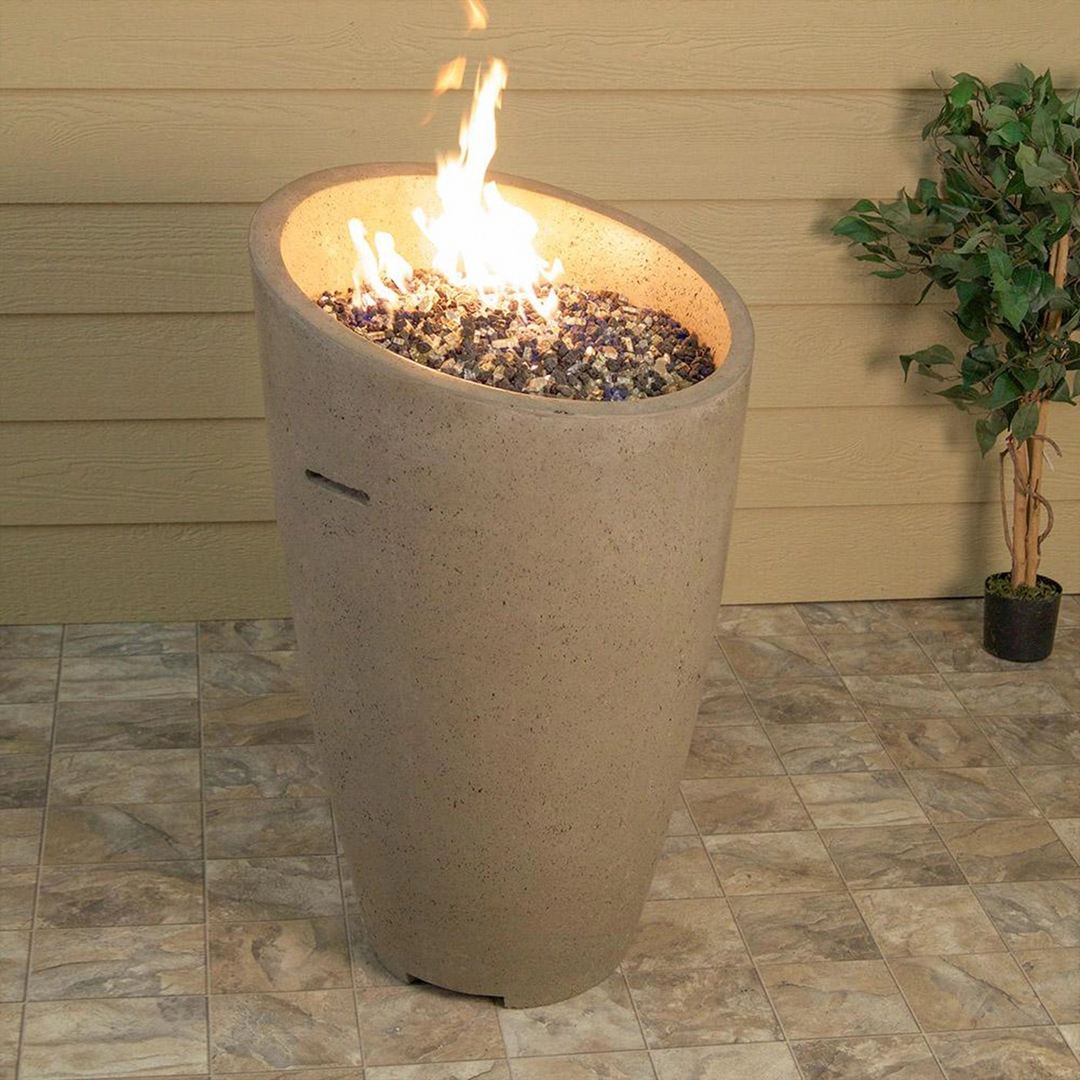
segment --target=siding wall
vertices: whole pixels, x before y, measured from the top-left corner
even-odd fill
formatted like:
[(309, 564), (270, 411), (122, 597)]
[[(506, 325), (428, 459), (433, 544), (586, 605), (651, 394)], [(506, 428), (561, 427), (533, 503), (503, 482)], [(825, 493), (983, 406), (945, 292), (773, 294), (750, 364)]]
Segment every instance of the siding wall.
[[(977, 590), (983, 573), (1003, 565), (993, 463), (979, 461), (967, 420), (900, 379), (895, 354), (936, 340), (946, 325), (940, 307), (913, 308), (914, 291), (866, 277), (826, 226), (855, 196), (892, 194), (927, 164), (917, 132), (936, 107), (933, 77), (963, 69), (1004, 78), (1013, 59), (1055, 70), (1061, 84), (1080, 84), (1080, 0), (1024, 1), (959, 0), (490, 0), (492, 30), (466, 37), (455, 0), (4, 0), (0, 31), (4, 171), (0, 177), (0, 348), (3, 358), (0, 465), (2, 621), (275, 616), (288, 610), (273, 524), (244, 236), (253, 205), (295, 175), (352, 160), (429, 160), (453, 143), (463, 96), (443, 98), (431, 126), (420, 128), (436, 66), (458, 52), (503, 55), (511, 65), (495, 166), (605, 198), (674, 232), (717, 263), (751, 305), (760, 336), (726, 596), (732, 602), (946, 595)], [(1067, 457), (1048, 478), (1059, 521), (1044, 567), (1075, 591), (1080, 585), (1080, 423), (1062, 406), (1052, 422)]]

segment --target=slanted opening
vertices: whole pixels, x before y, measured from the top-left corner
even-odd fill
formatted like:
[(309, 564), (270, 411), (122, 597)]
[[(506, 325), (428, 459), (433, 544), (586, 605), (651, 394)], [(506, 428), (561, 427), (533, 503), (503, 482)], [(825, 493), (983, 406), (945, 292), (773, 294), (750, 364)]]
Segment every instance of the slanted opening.
[(308, 480), (317, 485), (336, 494), (345, 496), (365, 504), (370, 503), (370, 497), (368, 493), (360, 489), (349, 486), (329, 478), (322, 474), (310, 469), (305, 469), (305, 475)]

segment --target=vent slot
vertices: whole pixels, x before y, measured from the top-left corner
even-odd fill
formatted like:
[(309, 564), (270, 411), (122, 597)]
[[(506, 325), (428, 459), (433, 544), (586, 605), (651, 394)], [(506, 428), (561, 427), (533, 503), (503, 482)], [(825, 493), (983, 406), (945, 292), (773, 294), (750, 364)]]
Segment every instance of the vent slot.
[(360, 489), (351, 487), (327, 477), (311, 469), (305, 469), (305, 476), (312, 483), (333, 493), (347, 497), (364, 504), (368, 504), (370, 500), (368, 493)]

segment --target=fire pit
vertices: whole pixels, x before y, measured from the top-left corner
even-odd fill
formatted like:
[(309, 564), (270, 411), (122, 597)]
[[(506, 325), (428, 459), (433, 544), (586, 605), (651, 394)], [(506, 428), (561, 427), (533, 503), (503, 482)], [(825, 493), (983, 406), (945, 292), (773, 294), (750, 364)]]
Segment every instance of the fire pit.
[[(525, 1007), (564, 999), (602, 980), (619, 964), (638, 919), (692, 733), (712, 622), (719, 605), (752, 355), (752, 327), (740, 298), (714, 269), (679, 243), (639, 221), (563, 191), (518, 179), (487, 177), (505, 68), (497, 59), (478, 86), (458, 154), (431, 168), (396, 165), (346, 167), (305, 177), (277, 192), (254, 215), (251, 249), (279, 524), (322, 760), (372, 948), (392, 974)], [(441, 72), (438, 87), (460, 84), (466, 61), (460, 57)]]
[[(416, 165), (344, 167), (299, 179), (262, 204), (252, 224), (251, 247), (279, 522), (319, 742), (340, 831), (374, 950), (393, 974), (526, 1007), (562, 999), (603, 980), (619, 963), (637, 923), (690, 741), (712, 624), (719, 606), (751, 363), (752, 327), (740, 298), (717, 272), (687, 248), (642, 222), (547, 186), (500, 176), (500, 188), (538, 220), (544, 245), (560, 252), (569, 281), (622, 293), (635, 304), (669, 311), (709, 345), (719, 366), (714, 374), (674, 394), (633, 401), (579, 401), (517, 393), (472, 383), (397, 356), (331, 318), (312, 301), (332, 281), (349, 281), (355, 255), (346, 223), (356, 215), (405, 239), (410, 208), (435, 201), (433, 171)], [(404, 255), (422, 263), (421, 240)]]

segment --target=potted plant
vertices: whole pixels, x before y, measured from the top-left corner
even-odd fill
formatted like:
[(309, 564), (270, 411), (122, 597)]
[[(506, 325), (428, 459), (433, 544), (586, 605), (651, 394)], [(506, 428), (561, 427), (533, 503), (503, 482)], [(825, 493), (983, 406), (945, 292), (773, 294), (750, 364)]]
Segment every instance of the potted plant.
[[(942, 179), (920, 179), (913, 195), (903, 190), (896, 201), (859, 200), (832, 228), (859, 249), (858, 260), (880, 265), (872, 273), (887, 279), (916, 275), (927, 279), (920, 301), (935, 287), (954, 293), (955, 305), (949, 313), (969, 343), (962, 356), (940, 343), (899, 358), (906, 378), (911, 369), (946, 385), (934, 391), (965, 412), (978, 414), (974, 434), (984, 456), (1005, 436), (1000, 454), (1002, 515), (1012, 571), (990, 575), (985, 581), (984, 648), (997, 657), (1026, 662), (1044, 659), (1052, 649), (1062, 586), (1038, 573), (1043, 544), (1053, 528), (1053, 510), (1042, 489), (1044, 459), (1048, 451), (1061, 452), (1047, 431), (1051, 401), (1072, 404), (1080, 391), (1080, 341), (1072, 338), (1080, 322), (1080, 268), (1070, 236), (1080, 228), (1078, 160), (1080, 133), (1080, 95), (1058, 96), (1049, 71), (1038, 77), (1021, 65), (1016, 81), (988, 84), (966, 72), (955, 76), (938, 114), (921, 132), (933, 145)], [(1006, 458), (1011, 471), (1012, 485), (1006, 482)]]

